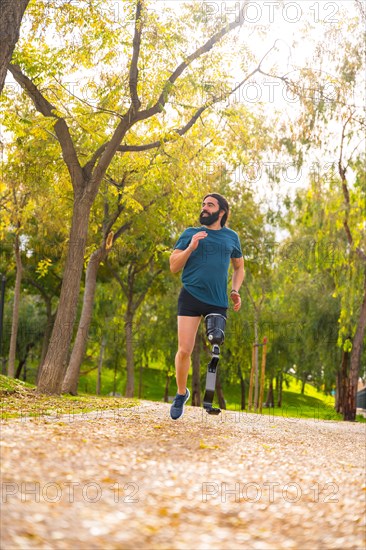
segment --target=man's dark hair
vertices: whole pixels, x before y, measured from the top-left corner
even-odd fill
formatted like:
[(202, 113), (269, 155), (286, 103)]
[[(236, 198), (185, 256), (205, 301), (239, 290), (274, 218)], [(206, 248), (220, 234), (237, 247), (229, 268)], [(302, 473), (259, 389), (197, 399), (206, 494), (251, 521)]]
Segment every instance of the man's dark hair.
[(224, 215), (221, 219), (221, 226), (222, 228), (225, 224), (228, 218), (229, 212), (229, 205), (226, 199), (221, 195), (217, 193), (209, 193), (207, 194), (206, 194), (203, 200), (210, 196), (215, 198), (218, 201), (219, 205), (221, 211), (222, 209), (225, 213)]

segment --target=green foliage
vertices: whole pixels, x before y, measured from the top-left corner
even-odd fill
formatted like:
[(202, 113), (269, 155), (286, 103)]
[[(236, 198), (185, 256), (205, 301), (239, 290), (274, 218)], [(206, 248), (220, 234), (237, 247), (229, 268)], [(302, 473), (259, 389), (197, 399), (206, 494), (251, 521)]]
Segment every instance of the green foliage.
[[(164, 371), (172, 374), (176, 344), (176, 301), (180, 286), (179, 277), (169, 274), (168, 257), (178, 236), (188, 225), (196, 225), (202, 196), (213, 189), (224, 194), (232, 206), (230, 226), (239, 233), (244, 249), (247, 289), (242, 289), (243, 306), (239, 315), (229, 315), (221, 378), (226, 385), (237, 379), (238, 367), (248, 376), (256, 325), (259, 340), (268, 335), (267, 377), (294, 370), (299, 377), (308, 376), (317, 387), (333, 388), (341, 350), (350, 348), (349, 336), (354, 334), (361, 298), (363, 266), (354, 251), (359, 247), (366, 250), (365, 218), (365, 157), (356, 146), (362, 119), (359, 86), (363, 78), (364, 52), (363, 32), (354, 18), (346, 17), (337, 25), (328, 25), (311, 64), (294, 75), (291, 89), (302, 97), (295, 114), (286, 118), (274, 111), (269, 117), (261, 104), (249, 105), (224, 100), (224, 94), (236, 84), (239, 64), (244, 77), (253, 67), (258, 52), (252, 52), (247, 37), (227, 38), (191, 66), (174, 85), (165, 81), (174, 69), (198, 46), (221, 27), (220, 17), (207, 18), (198, 2), (181, 6), (183, 16), (178, 18), (174, 9), (157, 10), (152, 2), (144, 2), (146, 9), (138, 25), (143, 30), (137, 89), (143, 108), (152, 107), (162, 91), (170, 99), (157, 116), (131, 128), (123, 143), (136, 146), (159, 139), (163, 145), (150, 151), (120, 154), (114, 156), (93, 206), (84, 265), (104, 241), (106, 228), (115, 234), (124, 229), (99, 270), (92, 325), (82, 371), (96, 367), (103, 337), (106, 341), (105, 368), (117, 377), (110, 390), (124, 383), (122, 374), (125, 363), (124, 315), (128, 306), (127, 295), (112, 277), (112, 268), (126, 284), (132, 269), (140, 270), (132, 288), (134, 304), (147, 288), (153, 273), (160, 272), (135, 313), (134, 340), (136, 367), (158, 361)], [(134, 2), (97, 1), (93, 2), (31, 2), (14, 58), (55, 107), (54, 114), (66, 118), (80, 163), (84, 165), (99, 146), (108, 140), (130, 103), (128, 72), (132, 48)], [(0, 184), (1, 272), (7, 274), (10, 289), (15, 276), (12, 246), (18, 222), (20, 226), (24, 271), (19, 350), (22, 355), (29, 339), (21, 334), (37, 334), (33, 357), (39, 356), (46, 318), (44, 301), (51, 300), (51, 312), (56, 311), (71, 222), (73, 189), (54, 130), (54, 120), (42, 116), (19, 89), (10, 85), (3, 94), (2, 113), (7, 142)], [(321, 171), (313, 170), (296, 196), (285, 195), (277, 208), (257, 202), (252, 186), (257, 165), (272, 155), (281, 162), (288, 159), (298, 168), (312, 158)], [(343, 150), (350, 177), (350, 207), (347, 213), (337, 169), (342, 124), (351, 115)], [(204, 113), (183, 138), (176, 133), (200, 106), (219, 97), (223, 99)], [(353, 237), (353, 248), (347, 242), (343, 225), (346, 212)], [(280, 174), (270, 174), (273, 193), (281, 183)], [(322, 160), (328, 153), (333, 161), (331, 168), (322, 172)], [(9, 324), (12, 292), (7, 295), (6, 320)], [(243, 55), (233, 57), (229, 44)], [(287, 236), (278, 245), (279, 230)]]

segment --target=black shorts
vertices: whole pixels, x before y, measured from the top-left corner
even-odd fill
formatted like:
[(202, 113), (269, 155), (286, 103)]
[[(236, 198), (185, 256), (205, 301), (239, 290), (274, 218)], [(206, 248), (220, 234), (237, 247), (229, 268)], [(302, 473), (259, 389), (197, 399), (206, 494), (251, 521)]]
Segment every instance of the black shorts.
[(178, 316), (185, 316), (196, 317), (205, 316), (211, 313), (217, 313), (227, 317), (227, 308), (207, 304), (197, 299), (193, 296), (183, 287), (181, 290), (178, 300)]

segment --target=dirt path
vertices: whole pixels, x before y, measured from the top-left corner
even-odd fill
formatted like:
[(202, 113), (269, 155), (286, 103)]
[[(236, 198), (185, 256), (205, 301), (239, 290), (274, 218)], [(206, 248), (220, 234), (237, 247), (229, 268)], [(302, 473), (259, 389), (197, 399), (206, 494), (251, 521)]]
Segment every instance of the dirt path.
[(182, 420), (174, 422), (169, 419), (169, 405), (144, 402), (140, 407), (101, 414), (97, 412), (76, 417), (42, 418), (29, 421), (7, 421), (2, 423), (2, 507), (1, 546), (2, 550), (23, 549), (208, 549), (341, 549), (365, 549), (365, 424), (279, 418), (225, 412), (219, 417), (209, 417), (200, 409), (188, 407)]

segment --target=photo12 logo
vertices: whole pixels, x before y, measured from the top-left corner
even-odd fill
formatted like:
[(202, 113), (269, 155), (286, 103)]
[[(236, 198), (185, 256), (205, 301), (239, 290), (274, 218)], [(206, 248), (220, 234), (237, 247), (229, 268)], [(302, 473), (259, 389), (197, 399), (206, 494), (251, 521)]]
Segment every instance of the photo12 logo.
[(229, 500), (238, 503), (246, 502), (253, 503), (261, 501), (262, 502), (274, 503), (280, 500), (290, 503), (295, 503), (303, 499), (309, 502), (314, 502), (330, 503), (339, 502), (337, 495), (339, 491), (337, 483), (329, 482), (322, 487), (318, 482), (308, 488), (302, 487), (298, 482), (289, 482), (283, 485), (278, 482), (265, 482), (261, 484), (254, 482), (229, 482), (202, 482), (202, 502), (206, 503), (215, 499), (219, 499), (223, 504)]
[(268, 183), (279, 181), (293, 185), (309, 178), (310, 176), (317, 181), (334, 182), (337, 177), (337, 161), (331, 159), (319, 164), (318, 160), (308, 164), (305, 163), (300, 166), (293, 161), (286, 161), (282, 162), (269, 160), (257, 161), (259, 160), (251, 160), (234, 167), (227, 163), (221, 161), (216, 163), (212, 162), (208, 163), (206, 162), (202, 163), (202, 176), (208, 183), (214, 175), (224, 180), (229, 176), (233, 183), (245, 182), (253, 184), (262, 181)]
[(254, 2), (256, 1), (231, 1), (219, 2), (205, 1), (201, 3), (205, 20), (220, 17), (223, 23), (234, 22), (239, 22), (264, 25), (277, 22), (281, 20), (287, 23), (297, 23), (308, 13), (312, 21), (316, 23), (321, 22), (332, 24), (339, 23), (339, 6), (337, 2), (315, 2), (311, 4), (308, 2), (290, 2), (268, 1)]
[(86, 483), (71, 481), (61, 483), (53, 482), (44, 483), (28, 481), (26, 482), (3, 482), (1, 485), (1, 502), (4, 504), (8, 503), (11, 498), (18, 498), (22, 503), (31, 502), (38, 502), (56, 503), (61, 501), (69, 503), (79, 502), (96, 503), (100, 501), (103, 497), (111, 499), (116, 503), (135, 504), (139, 502), (138, 491), (139, 493), (139, 485), (133, 482), (129, 482), (122, 485), (117, 482), (110, 486), (104, 487), (99, 483), (93, 481)]

